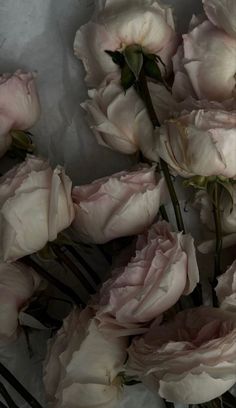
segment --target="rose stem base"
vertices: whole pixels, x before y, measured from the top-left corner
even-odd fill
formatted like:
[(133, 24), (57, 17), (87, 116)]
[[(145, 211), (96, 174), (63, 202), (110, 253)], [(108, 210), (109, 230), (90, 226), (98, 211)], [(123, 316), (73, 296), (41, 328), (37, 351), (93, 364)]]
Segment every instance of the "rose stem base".
[[(179, 203), (173, 184), (167, 163), (164, 160), (160, 159), (160, 165), (164, 175), (169, 192), (173, 206), (177, 225), (179, 231), (185, 232), (185, 230), (182, 216)], [(160, 123), (158, 119), (153, 105), (148, 87), (146, 78), (145, 73), (142, 68), (137, 82), (138, 92), (143, 100), (146, 106), (149, 116), (154, 128), (160, 127)]]

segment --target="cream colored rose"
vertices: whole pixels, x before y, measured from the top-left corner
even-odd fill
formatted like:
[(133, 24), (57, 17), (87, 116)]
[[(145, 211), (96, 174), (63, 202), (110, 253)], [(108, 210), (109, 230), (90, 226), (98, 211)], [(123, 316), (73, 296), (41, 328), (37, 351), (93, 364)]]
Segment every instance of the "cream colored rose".
[(173, 320), (160, 326), (154, 326), (146, 335), (134, 339), (129, 349), (129, 357), (127, 370), (129, 374), (136, 375), (151, 389), (167, 400), (175, 403), (190, 404), (201, 404), (220, 396), (234, 385), (236, 381), (236, 315), (219, 309), (202, 306), (198, 308), (184, 310), (176, 315)]
[[(90, 99), (81, 105), (88, 113), (88, 121), (91, 127), (94, 132), (99, 143), (125, 154), (131, 154), (137, 152), (139, 149), (138, 139), (142, 137), (145, 141), (146, 134), (153, 133), (153, 127), (143, 102), (138, 96), (134, 88), (129, 88), (125, 94), (118, 80), (112, 80), (110, 83), (106, 82), (97, 90), (89, 91)], [(144, 128), (145, 132), (143, 133)]]
[(77, 31), (74, 44), (75, 55), (82, 59), (87, 74), (86, 79), (89, 86), (96, 87), (101, 84), (107, 74), (118, 71), (118, 67), (105, 52), (105, 50), (117, 51), (122, 51), (127, 46), (137, 44), (141, 46), (148, 53), (158, 54), (166, 65), (168, 70), (171, 66), (171, 58), (175, 51), (177, 46), (177, 36), (174, 30), (174, 25), (172, 12), (171, 8), (162, 6), (155, 0), (128, 0), (110, 0), (104, 2), (103, 6), (98, 8), (91, 22), (87, 23)]
[(55, 170), (52, 170), (47, 161), (43, 159), (32, 156), (27, 156), (26, 160), (21, 164), (16, 166), (0, 178), (0, 229), (1, 233), (0, 252), (0, 256), (4, 261), (17, 259), (42, 249), (48, 241), (52, 241), (56, 239), (58, 233), (68, 227), (71, 223), (74, 217), (74, 210), (71, 195), (71, 190), (72, 184), (70, 179), (66, 176), (63, 168), (58, 166)]
[(193, 240), (190, 235), (184, 235), (172, 231), (170, 225), (165, 222), (160, 222), (155, 224), (146, 232), (138, 237), (135, 250), (135, 254), (130, 260), (126, 266), (114, 270), (113, 275), (108, 281), (104, 283), (99, 295), (98, 308), (96, 317), (99, 319), (99, 327), (108, 333), (112, 336), (133, 335), (146, 332), (152, 321), (157, 318), (161, 318), (162, 314), (173, 306), (179, 299), (183, 295), (190, 294), (196, 286), (199, 280), (199, 274)]
[(32, 296), (39, 288), (42, 281), (33, 269), (18, 263), (0, 263), (0, 343), (5, 342), (15, 337), (18, 326), (18, 316), (21, 309), (25, 306)]
[[(144, 152), (152, 143), (154, 137), (153, 132), (153, 127), (145, 106), (143, 102), (133, 87), (124, 92), (119, 79), (107, 78), (98, 89), (89, 90), (89, 99), (81, 105), (87, 112), (87, 119), (91, 129), (94, 133), (97, 139), (98, 143), (117, 151), (126, 154), (132, 154), (141, 150)], [(170, 111), (176, 111), (178, 106), (171, 95), (164, 86), (150, 82), (148, 85), (158, 118), (161, 123), (166, 119), (170, 117)], [(149, 154), (149, 159), (157, 159)]]
[(40, 114), (40, 107), (39, 100), (35, 83), (35, 73), (23, 73), (20, 69), (13, 74), (4, 74), (0, 76), (0, 157), (4, 154), (11, 144), (11, 137), (9, 133), (11, 129), (26, 130), (33, 126), (38, 119)]
[(228, 178), (232, 178), (236, 177), (236, 162), (235, 158), (236, 144), (236, 112), (228, 112), (220, 110), (197, 110), (190, 113), (182, 114), (179, 118), (172, 120), (166, 122), (161, 128), (156, 130), (155, 146), (153, 148), (161, 158), (165, 160), (176, 173), (187, 178), (197, 175), (208, 176), (222, 176)]
[(56, 408), (74, 408), (75, 406), (79, 408), (112, 408), (116, 406), (121, 393), (121, 383), (118, 376), (120, 372), (124, 371), (124, 364), (126, 357), (127, 340), (106, 338), (98, 329), (97, 324), (93, 317), (93, 313), (87, 308), (82, 312), (75, 308), (64, 321), (63, 326), (59, 331), (54, 339), (49, 342), (48, 352), (44, 367), (44, 382), (48, 400)]
[(82, 241), (96, 243), (104, 243), (119, 237), (138, 234), (150, 226), (157, 214), (160, 206), (167, 200), (167, 193), (165, 180), (156, 175), (155, 171), (155, 167), (141, 166), (137, 170), (120, 172), (109, 177), (105, 177), (94, 181), (91, 184), (73, 188), (72, 196), (75, 207), (75, 218), (73, 226), (77, 232), (78, 236)]
[(174, 69), (175, 77), (173, 87), (173, 94), (178, 100), (182, 100), (191, 95), (200, 100), (206, 99), (212, 101), (217, 101), (221, 102), (235, 97), (236, 75), (236, 38), (232, 38), (228, 34), (214, 26), (212, 23), (206, 20), (198, 24), (188, 33), (183, 36), (183, 44), (178, 50), (174, 60)]
[(236, 38), (236, 4), (235, 0), (203, 0), (203, 4), (205, 12), (210, 20), (213, 24), (227, 32), (232, 37)]

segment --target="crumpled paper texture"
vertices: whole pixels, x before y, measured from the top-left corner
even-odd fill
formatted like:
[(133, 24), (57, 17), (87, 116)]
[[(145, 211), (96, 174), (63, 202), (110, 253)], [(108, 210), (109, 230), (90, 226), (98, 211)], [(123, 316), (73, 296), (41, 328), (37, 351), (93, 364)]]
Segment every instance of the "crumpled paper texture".
[[(93, 135), (86, 124), (84, 113), (80, 105), (87, 97), (87, 90), (83, 81), (84, 73), (82, 65), (73, 55), (73, 42), (75, 33), (79, 26), (87, 22), (93, 11), (94, 1), (90, 0), (0, 0), (0, 72), (12, 72), (19, 68), (27, 70), (35, 70), (39, 73), (37, 80), (42, 106), (42, 113), (40, 121), (33, 130), (35, 141), (41, 154), (49, 158), (52, 164), (61, 164), (65, 166), (67, 172), (72, 178), (74, 184), (89, 182), (96, 178), (113, 173), (131, 166), (136, 158), (121, 155), (98, 145)], [(45, 406), (41, 376), (41, 363), (45, 351), (46, 337), (45, 332), (35, 331), (32, 336), (32, 346), (36, 353), (33, 359), (29, 358), (26, 342), (23, 333), (17, 342), (7, 348), (0, 347), (0, 359), (36, 397)], [(162, 408), (159, 398), (144, 390), (142, 384), (134, 387), (126, 387), (123, 400), (118, 408), (154, 408)], [(198, 13), (201, 9), (201, 0), (169, 0), (164, 2), (174, 5), (179, 29), (183, 31), (187, 29), (188, 22), (193, 12)], [(11, 394), (20, 408), (27, 407), (22, 401), (11, 389)]]

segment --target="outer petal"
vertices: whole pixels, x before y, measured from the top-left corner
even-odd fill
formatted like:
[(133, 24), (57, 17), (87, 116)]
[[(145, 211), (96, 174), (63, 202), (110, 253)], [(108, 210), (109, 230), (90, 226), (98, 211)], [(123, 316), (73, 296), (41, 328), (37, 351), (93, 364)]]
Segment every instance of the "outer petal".
[(203, 372), (204, 373), (194, 375), (194, 374), (189, 373), (183, 376), (166, 376), (166, 378), (160, 381), (160, 385), (159, 390), (160, 396), (168, 400), (177, 403), (179, 402), (183, 404), (198, 404), (206, 402), (220, 396), (225, 392), (231, 388), (234, 384), (236, 380), (236, 374), (228, 378), (215, 378), (207, 373)]
[(92, 408), (90, 407), (99, 408), (115, 408), (117, 405), (119, 395), (118, 390), (116, 386), (108, 386), (101, 384), (95, 384), (77, 383), (75, 382), (66, 388), (63, 392), (63, 394), (60, 400), (56, 405), (55, 408)]
[(90, 21), (89, 23), (81, 27), (76, 34), (74, 44), (74, 54), (83, 61), (87, 74), (85, 79), (88, 85), (92, 87), (98, 86), (104, 79), (107, 74), (118, 71), (118, 66), (114, 64), (110, 57), (105, 52), (105, 50), (109, 50), (113, 51), (119, 48), (119, 43), (116, 38), (112, 37), (111, 33), (108, 32), (104, 26)]
[(228, 33), (231, 36), (236, 38), (236, 4), (234, 0), (203, 0), (203, 4), (205, 12), (211, 22)]

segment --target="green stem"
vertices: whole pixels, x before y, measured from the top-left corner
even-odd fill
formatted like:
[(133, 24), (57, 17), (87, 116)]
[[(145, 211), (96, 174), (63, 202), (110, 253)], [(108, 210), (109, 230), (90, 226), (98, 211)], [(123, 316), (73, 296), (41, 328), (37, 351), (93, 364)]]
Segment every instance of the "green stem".
[[(179, 203), (173, 184), (169, 170), (168, 165), (164, 160), (160, 159), (160, 163), (167, 185), (173, 206), (177, 225), (179, 231), (183, 231), (185, 234), (185, 230), (182, 216)], [(145, 103), (149, 116), (152, 122), (154, 128), (156, 127), (160, 127), (160, 123), (157, 116), (153, 105), (148, 87), (146, 77), (143, 68), (140, 73), (139, 78), (137, 82), (138, 91), (140, 95)]]
[(168, 214), (167, 213), (164, 205), (161, 205), (159, 209), (160, 214), (163, 220), (166, 220), (164, 221), (169, 222)]
[(222, 245), (222, 231), (221, 220), (220, 201), (221, 191), (220, 187), (218, 183), (215, 183), (215, 186), (213, 196), (213, 213), (215, 225), (216, 238), (215, 255), (215, 278), (221, 274), (221, 265)]

